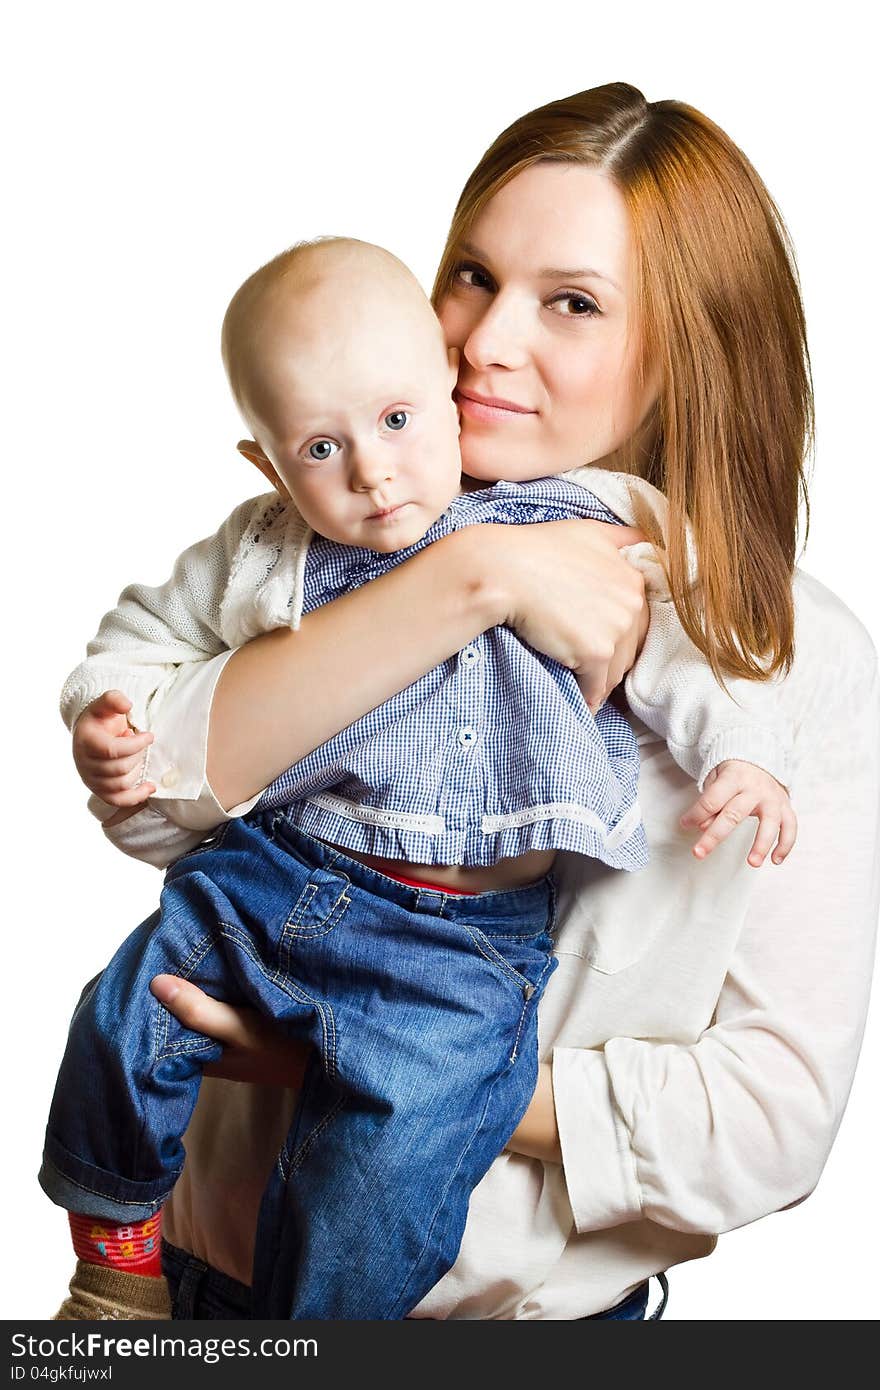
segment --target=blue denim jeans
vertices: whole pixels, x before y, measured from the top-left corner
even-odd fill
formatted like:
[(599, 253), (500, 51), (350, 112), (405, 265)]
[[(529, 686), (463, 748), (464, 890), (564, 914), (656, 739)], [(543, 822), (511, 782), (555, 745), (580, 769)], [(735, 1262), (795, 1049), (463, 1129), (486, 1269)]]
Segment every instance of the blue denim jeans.
[[(172, 1318), (178, 1320), (216, 1320), (237, 1319), (248, 1320), (252, 1318), (251, 1290), (187, 1252), (163, 1242), (163, 1270), (168, 1283), (172, 1306)], [(589, 1316), (582, 1320), (660, 1320), (663, 1316), (668, 1298), (668, 1281), (663, 1273), (657, 1275), (661, 1288), (661, 1301), (652, 1313), (648, 1315), (649, 1285), (647, 1280), (625, 1298), (608, 1310)]]
[(204, 1063), (220, 1055), (220, 1045), (183, 1027), (149, 994), (148, 983), (156, 973), (176, 973), (231, 1003), (258, 1007), (314, 1046), (297, 1110), (263, 1197), (252, 1286), (255, 1316), (274, 1318), (398, 1319), (404, 1317), (453, 1263), (461, 1241), (470, 1194), (521, 1119), (537, 1082), (537, 1004), (552, 970), (553, 889), (549, 879), (514, 891), (459, 896), (401, 885), (292, 827), (281, 810), (234, 820), (168, 870), (159, 910), (128, 938), (103, 974), (87, 986), (73, 1019), (50, 1114), (40, 1181), (52, 1199), (71, 1210), (122, 1222), (149, 1217), (165, 1202), (183, 1166), (182, 1136), (192, 1112)]

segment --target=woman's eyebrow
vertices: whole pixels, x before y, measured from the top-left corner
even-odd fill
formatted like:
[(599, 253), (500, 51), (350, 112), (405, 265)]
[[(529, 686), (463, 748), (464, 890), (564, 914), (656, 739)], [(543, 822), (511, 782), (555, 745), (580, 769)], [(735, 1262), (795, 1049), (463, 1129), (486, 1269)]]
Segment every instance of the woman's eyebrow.
[[(598, 278), (608, 283), (620, 293), (623, 293), (620, 285), (611, 276), (594, 268), (587, 267), (573, 268), (545, 267), (537, 272), (538, 278), (568, 280), (578, 278)], [(488, 264), (490, 259), (485, 252), (470, 242), (462, 242), (459, 247), (462, 253), (469, 255), (482, 262)]]
[(567, 268), (549, 267), (541, 269), (538, 273), (539, 278), (567, 280), (578, 278), (598, 278), (612, 285), (618, 292), (622, 293), (620, 285), (611, 277), (605, 273), (591, 267), (575, 268)]

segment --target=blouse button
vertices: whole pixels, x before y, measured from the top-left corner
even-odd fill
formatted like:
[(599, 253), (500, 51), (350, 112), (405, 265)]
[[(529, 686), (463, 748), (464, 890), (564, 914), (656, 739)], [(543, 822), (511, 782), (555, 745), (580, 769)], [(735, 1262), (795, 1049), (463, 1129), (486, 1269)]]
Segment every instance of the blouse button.
[(462, 663), (466, 665), (472, 665), (476, 663), (480, 660), (480, 652), (475, 646), (470, 645), (463, 649), (460, 655)]
[(471, 747), (477, 740), (478, 735), (476, 729), (471, 726), (465, 726), (458, 730), (458, 742), (463, 747)]
[(161, 779), (161, 785), (166, 788), (173, 788), (179, 781), (179, 772), (177, 768), (173, 767), (167, 770), (163, 775)]

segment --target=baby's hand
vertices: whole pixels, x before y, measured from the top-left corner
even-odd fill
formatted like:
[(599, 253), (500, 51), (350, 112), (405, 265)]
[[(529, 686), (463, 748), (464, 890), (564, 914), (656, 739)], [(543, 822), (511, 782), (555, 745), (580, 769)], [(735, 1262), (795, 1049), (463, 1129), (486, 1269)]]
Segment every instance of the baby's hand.
[(105, 691), (84, 710), (75, 724), (73, 735), (73, 754), (78, 773), (85, 785), (103, 801), (116, 807), (134, 807), (147, 800), (157, 788), (151, 783), (139, 782), (146, 748), (153, 742), (153, 734), (139, 732), (128, 722), (127, 713), (132, 707), (130, 700), (118, 690)]
[(759, 868), (772, 848), (772, 863), (781, 865), (794, 845), (797, 833), (797, 821), (786, 788), (768, 773), (746, 761), (729, 760), (722, 763), (707, 776), (702, 795), (680, 819), (682, 828), (699, 828), (703, 834), (692, 850), (696, 858), (703, 859), (746, 817), (756, 816), (760, 823), (747, 861), (751, 865)]

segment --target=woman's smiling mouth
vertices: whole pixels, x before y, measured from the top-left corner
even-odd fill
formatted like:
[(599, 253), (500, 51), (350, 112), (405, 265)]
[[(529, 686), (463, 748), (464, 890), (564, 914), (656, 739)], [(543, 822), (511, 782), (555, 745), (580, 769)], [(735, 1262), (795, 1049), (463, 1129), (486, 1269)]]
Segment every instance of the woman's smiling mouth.
[(514, 416), (532, 416), (538, 414), (534, 410), (502, 398), (483, 396), (471, 390), (466, 391), (459, 387), (454, 391), (454, 399), (465, 416), (478, 420), (490, 420), (509, 419)]

